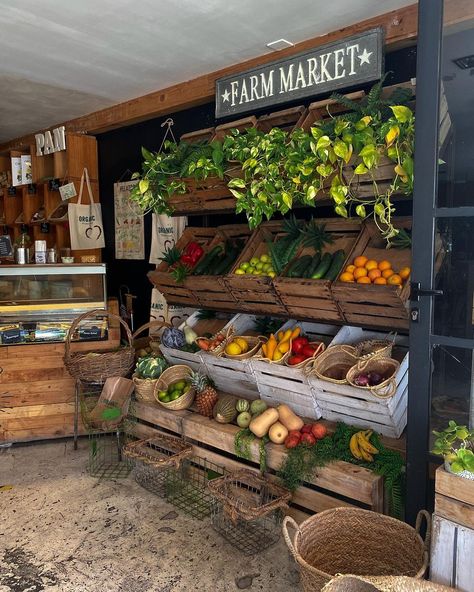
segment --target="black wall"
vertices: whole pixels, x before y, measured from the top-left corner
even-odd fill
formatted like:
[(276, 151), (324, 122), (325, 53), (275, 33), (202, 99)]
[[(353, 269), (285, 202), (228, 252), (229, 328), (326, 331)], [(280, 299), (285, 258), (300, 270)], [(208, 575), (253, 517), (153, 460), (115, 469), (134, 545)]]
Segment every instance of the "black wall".
[[(122, 178), (126, 180), (130, 178), (130, 172), (126, 173), (127, 169), (132, 172), (141, 170), (141, 146), (154, 150), (158, 150), (162, 142), (164, 130), (161, 125), (167, 117), (162, 117), (102, 134), (98, 136), (100, 192), (106, 241), (104, 256), (108, 269), (108, 291), (110, 296), (117, 296), (120, 286), (124, 283), (137, 298), (134, 304), (136, 327), (149, 321), (150, 297), (152, 287), (146, 276), (147, 272), (154, 267), (148, 263), (151, 240), (151, 215), (145, 216), (145, 261), (115, 260), (114, 232), (113, 184)], [(177, 140), (184, 133), (216, 125), (214, 114), (214, 102), (203, 106), (168, 115), (174, 120), (173, 131)], [(416, 47), (396, 51), (387, 55), (385, 61), (385, 71), (389, 73), (384, 84), (394, 84), (408, 80), (416, 75)], [(189, 224), (212, 226), (226, 223), (245, 222), (245, 216), (219, 215), (203, 217), (189, 217)], [(319, 216), (333, 216), (333, 208), (321, 208), (318, 212)], [(411, 213), (407, 204), (397, 207), (397, 213), (404, 214)]]

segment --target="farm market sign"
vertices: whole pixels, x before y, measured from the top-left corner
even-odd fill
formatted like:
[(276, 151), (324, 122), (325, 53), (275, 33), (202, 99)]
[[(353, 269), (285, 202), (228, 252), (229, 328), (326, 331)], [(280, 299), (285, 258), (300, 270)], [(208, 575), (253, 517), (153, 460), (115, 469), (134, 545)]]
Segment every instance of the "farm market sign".
[(329, 93), (338, 89), (350, 87), (380, 79), (383, 71), (383, 30), (378, 28), (367, 31), (344, 40), (318, 47), (312, 50), (235, 75), (221, 78), (216, 81), (216, 118), (239, 114), (299, 99), (306, 99)]

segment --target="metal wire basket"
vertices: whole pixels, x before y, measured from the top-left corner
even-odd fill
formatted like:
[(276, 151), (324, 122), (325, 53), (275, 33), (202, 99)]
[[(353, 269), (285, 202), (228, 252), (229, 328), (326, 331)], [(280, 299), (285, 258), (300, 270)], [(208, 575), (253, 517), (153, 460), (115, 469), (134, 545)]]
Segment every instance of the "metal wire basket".
[(168, 501), (189, 515), (200, 520), (210, 515), (213, 502), (213, 497), (208, 487), (208, 483), (213, 480), (222, 476), (227, 472), (222, 467), (202, 457), (194, 456), (183, 461), (179, 470), (170, 475), (166, 496)]
[(89, 433), (89, 455), (87, 469), (90, 476), (102, 479), (111, 479), (126, 478), (129, 474), (132, 467), (127, 458), (123, 456), (122, 450), (127, 441), (127, 437), (122, 430), (117, 430), (116, 433), (107, 433), (101, 432)]

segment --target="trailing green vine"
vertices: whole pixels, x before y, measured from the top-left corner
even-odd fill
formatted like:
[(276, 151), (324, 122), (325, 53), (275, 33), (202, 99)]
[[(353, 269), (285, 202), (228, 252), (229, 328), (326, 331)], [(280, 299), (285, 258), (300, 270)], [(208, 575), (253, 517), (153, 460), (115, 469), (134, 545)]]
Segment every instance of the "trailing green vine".
[[(251, 445), (256, 439), (255, 435), (247, 428), (238, 431), (235, 436), (234, 445), (235, 452), (238, 457), (247, 460), (252, 460), (251, 449)], [(265, 436), (259, 440), (258, 444), (259, 448), (259, 454), (260, 472), (263, 473), (267, 471), (267, 455), (266, 446), (269, 441), (268, 436)]]
[(320, 440), (313, 446), (300, 445), (289, 450), (285, 459), (277, 474), (284, 486), (293, 492), (305, 481), (310, 481), (317, 468), (338, 460), (342, 460), (368, 468), (376, 474), (384, 477), (384, 484), (389, 500), (389, 512), (396, 517), (401, 517), (403, 513), (404, 501), (403, 497), (405, 470), (403, 459), (399, 453), (385, 448), (377, 434), (373, 435), (372, 440), (379, 452), (372, 462), (357, 461), (350, 452), (349, 443), (351, 436), (359, 430), (343, 423), (337, 423), (335, 433)]

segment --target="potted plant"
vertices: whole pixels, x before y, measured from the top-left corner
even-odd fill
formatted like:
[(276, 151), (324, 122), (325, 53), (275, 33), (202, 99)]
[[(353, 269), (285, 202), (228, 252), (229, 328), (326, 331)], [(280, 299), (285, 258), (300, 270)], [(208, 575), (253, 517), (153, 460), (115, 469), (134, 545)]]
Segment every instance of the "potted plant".
[(474, 430), (470, 430), (465, 426), (459, 426), (455, 421), (450, 420), (446, 429), (440, 432), (432, 431), (436, 438), (432, 452), (444, 458), (446, 470), (461, 477), (474, 480)]

